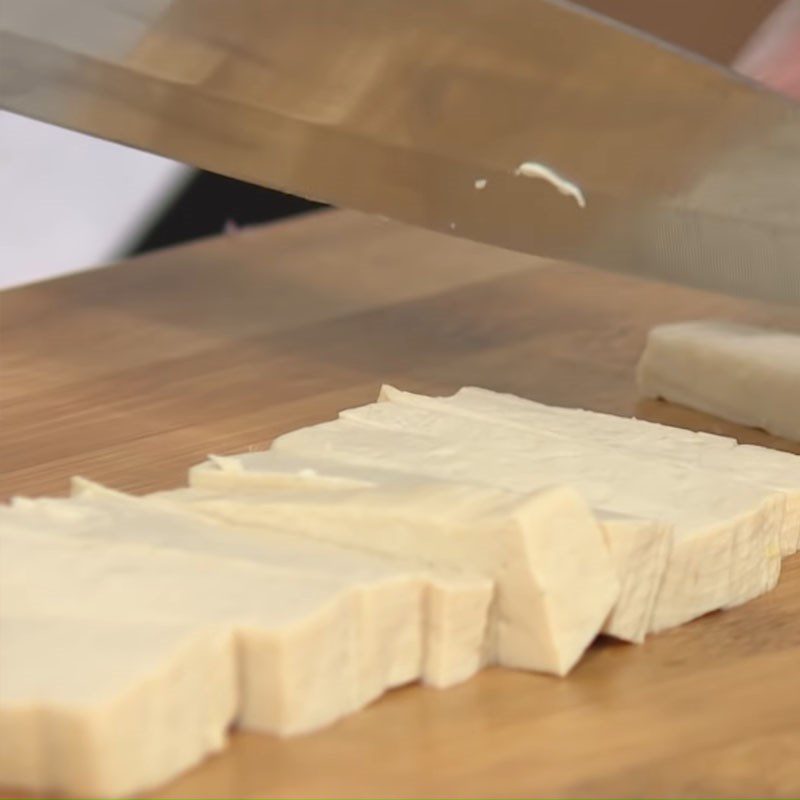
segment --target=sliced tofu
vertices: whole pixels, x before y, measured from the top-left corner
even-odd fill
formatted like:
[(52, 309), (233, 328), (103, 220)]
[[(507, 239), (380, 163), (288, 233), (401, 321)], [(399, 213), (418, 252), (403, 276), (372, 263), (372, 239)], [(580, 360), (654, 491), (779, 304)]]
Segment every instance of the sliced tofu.
[(363, 706), (390, 685), (390, 661), (375, 649), (362, 625), (364, 607), (373, 609), (371, 616), (396, 628), (381, 633), (391, 641), (400, 639), (409, 659), (420, 664), (419, 615), (412, 612), (420, 590), (412, 578), (382, 575), (372, 582), (378, 589), (374, 597), (369, 585), (276, 567), (269, 568), (128, 544), (115, 544), (101, 537), (66, 536), (2, 530), (0, 541), (3, 550), (2, 585), (3, 613), (18, 617), (53, 616), (104, 621), (192, 623), (198, 626), (227, 626), (235, 633), (241, 691), (238, 720), (247, 727), (285, 735), (313, 730)]
[(344, 489), (365, 488), (382, 484), (413, 486), (420, 483), (419, 479), (406, 473), (358, 466), (317, 458), (311, 459), (271, 450), (267, 451), (252, 451), (232, 456), (210, 455), (208, 460), (189, 468), (189, 486), (218, 491), (267, 488), (272, 489)]
[(573, 490), (556, 488), (523, 497), (487, 487), (461, 486), (443, 482), (416, 486), (384, 486), (374, 489), (290, 492), (267, 491), (216, 494), (193, 490), (159, 494), (159, 502), (177, 502), (226, 522), (258, 528), (274, 526), (300, 534), (397, 557), (417, 557), (432, 566), (478, 572), (496, 581), (497, 590), (492, 628), (490, 658), (503, 665), (565, 675), (596, 636), (617, 599), (619, 588), (603, 535), (587, 507)]
[[(356, 486), (419, 486), (420, 481), (446, 483), (451, 482), (428, 475), (422, 477), (407, 472), (359, 465), (328, 459), (287, 454), (277, 450), (249, 452), (201, 463), (190, 470), (190, 483), (195, 488), (239, 493), (255, 490), (326, 490)], [(601, 631), (624, 640), (638, 642), (643, 640), (649, 624), (653, 607), (670, 548), (672, 526), (666, 523), (637, 518), (600, 509), (593, 509), (601, 529), (620, 585), (620, 595)], [(477, 485), (487, 485), (483, 479), (476, 479)]]
[(800, 457), (764, 448), (737, 444), (735, 439), (704, 433), (698, 433), (647, 421), (576, 409), (553, 407), (515, 396), (473, 387), (463, 388), (451, 397), (426, 397), (384, 385), (379, 398), (385, 402), (467, 417), (481, 423), (516, 428), (544, 438), (565, 437), (638, 452), (652, 459), (670, 459), (723, 473), (729, 477), (785, 493), (786, 508), (781, 540), (781, 555), (790, 555), (800, 548)]
[[(132, 498), (77, 477), (73, 482), (73, 503), (107, 511), (116, 516), (158, 512), (151, 502), (170, 501), (161, 504), (161, 511), (181, 512), (181, 518), (173, 521), (166, 536), (156, 528), (135, 527), (135, 541), (216, 558), (302, 571), (326, 578), (332, 576), (370, 582), (379, 574), (411, 578), (421, 583), (423, 598), (421, 675), (417, 642), (412, 645), (392, 635), (393, 641), (384, 641), (379, 634), (392, 628), (388, 608), (367, 606), (362, 609), (364, 620), (364, 640), (390, 664), (390, 685), (394, 686), (421, 678), (428, 685), (444, 689), (469, 678), (483, 666), (487, 658), (488, 616), (494, 593), (492, 579), (466, 570), (459, 571), (433, 566), (417, 558), (389, 558), (321, 542), (324, 537), (297, 539), (291, 528), (262, 524), (258, 536), (246, 528), (223, 525), (208, 519), (208, 515), (192, 514), (190, 519), (183, 518), (192, 511), (188, 504), (171, 502), (185, 494), (182, 490), (152, 495), (150, 501)], [(414, 615), (402, 606), (395, 606), (395, 614), (413, 619)], [(38, 504), (63, 503), (59, 501), (36, 500)], [(409, 621), (403, 618), (399, 623), (401, 629)]]
[[(723, 454), (700, 454), (700, 465), (721, 469), (726, 464), (729, 471), (738, 475), (741, 479), (772, 488), (781, 490), (786, 496), (786, 507), (781, 544), (782, 555), (789, 555), (800, 551), (800, 456), (753, 445), (738, 445), (730, 454), (731, 458), (725, 459)], [(795, 536), (791, 537), (794, 529)]]
[[(20, 502), (0, 513), (0, 632), (3, 644), (0, 715), (4, 730), (14, 734), (0, 744), (0, 782), (75, 794), (111, 795), (135, 791), (165, 780), (220, 745), (225, 727), (234, 719), (244, 727), (287, 735), (313, 730), (359, 708), (390, 687), (420, 677), (428, 660), (433, 682), (478, 669), (491, 582), (466, 576), (442, 579), (443, 592), (427, 593), (431, 570), (411, 570), (391, 560), (288, 536), (241, 535), (201, 518), (109, 492), (98, 498), (96, 491), (74, 499)], [(76, 627), (87, 633), (77, 644), (66, 670), (56, 652)], [(131, 631), (130, 647), (117, 647), (107, 630)], [(161, 747), (154, 756), (153, 746), (180, 734), (182, 744)], [(478, 642), (467, 641), (475, 632), (474, 617), (484, 618)], [(441, 631), (442, 620), (461, 619), (461, 628)], [(426, 625), (436, 647), (424, 653)], [(56, 654), (36, 660), (35, 670), (29, 662), (34, 652)], [(65, 731), (75, 740), (69, 746), (60, 744)], [(193, 690), (194, 717), (185, 710)], [(98, 744), (111, 727), (119, 733)], [(463, 653), (473, 653), (473, 662), (465, 667)], [(154, 709), (145, 726), (139, 714)], [(108, 682), (93, 678), (108, 671)], [(227, 536), (237, 540), (226, 552)], [(220, 659), (233, 665), (223, 672)]]
[(740, 424), (761, 428), (779, 436), (800, 441), (800, 334), (767, 329), (713, 320), (658, 325), (649, 332), (645, 349), (638, 366), (637, 379), (640, 392), (647, 397), (662, 398), (721, 417)]
[(449, 397), (431, 397), (404, 391), (385, 384), (380, 390), (379, 401), (451, 413), (497, 424), (538, 432), (542, 435), (561, 438), (567, 436), (616, 447), (623, 445), (650, 448), (660, 442), (678, 447), (700, 442), (708, 446), (728, 449), (736, 445), (735, 439), (706, 433), (690, 431), (644, 420), (623, 417), (581, 409), (551, 406), (517, 396), (477, 387), (464, 387)]
[(40, 794), (63, 793), (85, 797), (123, 796), (159, 784), (225, 746), (227, 729), (236, 715), (238, 696), (235, 655), (230, 628), (158, 621), (107, 620), (39, 613), (14, 616), (4, 603), (0, 620), (0, 781), (3, 785), (23, 787)]
[(597, 508), (594, 512), (604, 534), (621, 588), (618, 600), (602, 629), (603, 633), (618, 639), (635, 643), (641, 643), (650, 629), (656, 602), (673, 544), (673, 526), (669, 523), (654, 519), (645, 519)]
[(421, 409), (405, 409), (401, 417), (386, 414), (385, 422), (395, 428), (354, 420), (342, 419), (294, 432), (278, 438), (272, 446), (279, 451), (366, 466), (372, 465), (453, 480), (488, 484), (522, 492), (546, 482), (574, 486), (593, 507), (674, 526), (675, 541), (668, 558), (665, 576), (670, 572), (681, 577), (680, 604), (673, 604), (672, 579), (658, 589), (651, 630), (679, 624), (709, 611), (746, 601), (774, 587), (780, 571), (780, 539), (785, 503), (784, 494), (731, 479), (718, 474), (667, 460), (652, 460), (636, 453), (561, 439), (557, 442), (530, 441), (517, 430), (509, 434), (496, 425), (487, 433), (469, 420), (456, 421), (439, 414), (434, 421)]
[[(595, 505), (595, 511), (605, 536), (620, 585), (620, 595), (614, 608), (602, 627), (603, 632), (625, 641), (642, 642), (648, 629), (656, 598), (672, 544), (672, 526), (666, 522), (610, 512)], [(491, 441), (503, 454), (500, 459), (537, 454), (542, 458), (571, 453), (576, 461), (581, 459), (586, 447), (582, 440), (573, 441), (546, 430), (521, 440), (518, 432), (504, 430), (503, 426), (477, 419), (467, 422), (461, 417), (436, 407), (414, 407), (380, 403), (342, 411), (340, 418), (354, 423), (407, 433), (422, 434), (444, 441), (470, 442), (477, 437), (480, 447)], [(497, 470), (484, 470), (482, 475), (471, 471), (470, 476), (475, 481), (521, 492), (539, 489), (560, 481), (545, 464), (541, 469), (526, 468), (513, 477), (507, 472), (496, 482)], [(379, 479), (395, 474), (381, 468)], [(574, 471), (565, 475), (570, 480), (575, 480)], [(286, 457), (285, 453), (277, 451), (277, 457)]]

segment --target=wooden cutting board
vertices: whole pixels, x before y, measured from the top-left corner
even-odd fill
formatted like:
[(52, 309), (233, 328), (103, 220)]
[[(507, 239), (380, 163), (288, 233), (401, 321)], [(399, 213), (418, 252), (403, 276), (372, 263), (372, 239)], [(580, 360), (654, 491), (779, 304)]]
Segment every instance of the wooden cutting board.
[[(264, 446), (280, 432), (332, 417), (342, 407), (373, 401), (381, 381), (428, 393), (447, 392), (474, 383), (555, 403), (639, 416), (739, 435), (742, 439), (798, 451), (799, 446), (658, 402), (636, 406), (633, 371), (648, 328), (660, 322), (698, 317), (723, 317), (800, 329), (800, 315), (699, 292), (644, 283), (492, 249), (343, 212), (323, 212), (270, 227), (256, 228), (151, 255), (118, 266), (0, 294), (0, 465), (0, 495), (65, 493), (69, 476), (78, 473), (133, 493), (181, 485), (188, 467), (210, 452), (226, 453)], [(462, 686), (443, 692), (415, 687), (394, 691), (361, 713), (315, 735), (287, 741), (251, 734), (234, 734), (230, 749), (156, 792), (159, 797), (388, 796), (797, 796), (800, 792), (800, 557), (786, 560), (780, 588), (742, 608), (712, 615), (634, 647), (601, 640), (567, 680), (493, 669)]]

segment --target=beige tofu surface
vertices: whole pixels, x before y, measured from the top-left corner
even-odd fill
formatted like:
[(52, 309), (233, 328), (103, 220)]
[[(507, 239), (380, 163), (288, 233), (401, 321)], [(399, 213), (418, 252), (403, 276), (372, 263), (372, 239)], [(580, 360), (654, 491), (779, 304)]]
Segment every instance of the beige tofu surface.
[[(453, 480), (488, 484), (522, 492), (548, 483), (574, 486), (593, 507), (674, 526), (674, 543), (664, 569), (692, 577), (682, 587), (681, 617), (674, 620), (676, 625), (717, 608), (746, 601), (772, 588), (778, 580), (785, 496), (779, 491), (730, 478), (708, 470), (669, 459), (650, 459), (640, 452), (613, 448), (560, 437), (525, 436), (518, 430), (511, 431), (421, 409), (390, 407), (383, 403), (369, 406), (370, 422), (351, 417), (290, 433), (276, 440), (275, 449), (309, 457), (318, 454), (352, 464), (372, 465)], [(670, 603), (671, 594), (658, 588), (655, 605)], [(714, 561), (704, 561), (703, 553), (714, 554)]]
[(700, 433), (633, 418), (627, 418), (585, 410), (549, 406), (516, 396), (473, 387), (465, 387), (449, 397), (426, 397), (384, 385), (380, 397), (385, 402), (450, 412), (481, 421), (516, 428), (547, 437), (587, 439), (591, 442), (641, 453), (652, 459), (673, 460), (722, 473), (731, 478), (783, 492), (786, 498), (786, 508), (781, 540), (781, 555), (791, 555), (800, 548), (800, 456), (751, 445), (739, 445), (735, 439), (706, 433)]
[[(0, 747), (0, 782), (76, 794), (124, 795), (165, 780), (220, 746), (229, 723), (286, 736), (314, 730), (364, 706), (389, 688), (424, 677), (426, 669), (437, 686), (470, 676), (482, 663), (491, 581), (463, 576), (432, 582), (430, 572), (397, 564), (391, 560), (288, 536), (238, 536), (225, 526), (102, 489), (84, 486), (80, 495), (69, 500), (22, 501), (0, 512), (0, 635), (3, 639), (0, 720), (10, 735)], [(52, 656), (76, 627), (87, 633), (69, 652), (72, 667)], [(163, 757), (152, 756), (146, 737), (168, 737), (181, 736), (181, 747), (163, 747)], [(57, 745), (55, 756), (41, 754), (67, 724), (78, 751)], [(143, 702), (154, 708), (153, 730), (135, 715)], [(131, 631), (128, 647), (115, 647), (115, 631)], [(184, 645), (193, 652), (191, 669), (185, 668)], [(121, 733), (97, 743), (109, 726)], [(460, 628), (447, 629), (450, 618), (461, 620)], [(208, 719), (197, 714), (209, 702)], [(460, 657), (466, 652), (474, 658), (468, 665)]]
[(135, 622), (59, 614), (57, 608), (47, 614), (13, 614), (5, 607), (0, 620), (0, 781), (41, 793), (59, 792), (79, 796), (119, 796), (155, 786), (225, 746), (227, 730), (237, 713), (238, 693), (232, 633), (228, 628), (159, 621)]
[(566, 674), (595, 637), (616, 600), (619, 589), (603, 533), (586, 506), (572, 490), (556, 488), (526, 497), (492, 488), (438, 482), (413, 486), (382, 486), (366, 489), (290, 492), (268, 491), (210, 494), (201, 490), (159, 494), (162, 502), (170, 499), (230, 523), (257, 528), (276, 526), (305, 536), (402, 558), (415, 557), (431, 566), (482, 574), (496, 582), (497, 595), (491, 632), (490, 659), (503, 665)]

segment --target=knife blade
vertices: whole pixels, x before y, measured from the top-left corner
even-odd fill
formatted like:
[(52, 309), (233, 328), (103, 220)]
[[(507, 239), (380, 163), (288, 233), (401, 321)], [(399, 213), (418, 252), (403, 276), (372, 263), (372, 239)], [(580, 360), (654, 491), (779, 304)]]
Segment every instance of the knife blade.
[(560, 0), (226, 0), (0, 0), (0, 107), (259, 184), (507, 248), (641, 276), (769, 300), (800, 304), (800, 107), (720, 67)]

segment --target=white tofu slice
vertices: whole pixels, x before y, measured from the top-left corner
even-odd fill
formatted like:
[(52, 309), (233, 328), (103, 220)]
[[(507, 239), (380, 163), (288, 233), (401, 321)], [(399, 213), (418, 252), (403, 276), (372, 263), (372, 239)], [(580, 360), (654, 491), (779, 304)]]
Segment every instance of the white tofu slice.
[[(373, 599), (370, 584), (276, 567), (257, 566), (126, 543), (116, 543), (100, 536), (57, 535), (4, 528), (0, 532), (3, 614), (20, 617), (53, 616), (104, 621), (192, 623), (202, 627), (226, 625), (235, 632), (240, 686), (238, 722), (247, 727), (287, 736), (315, 729), (365, 705), (391, 684), (389, 659), (377, 650), (374, 643), (400, 641), (402, 646), (389, 646), (388, 653), (405, 652), (420, 665), (419, 616), (414, 614), (414, 598), (419, 596), (418, 581), (406, 576), (382, 575), (372, 581), (379, 591)], [(362, 625), (364, 604), (386, 628), (372, 641), (366, 638)], [(157, 524), (153, 513), (147, 524)]]
[[(216, 550), (215, 532), (229, 533), (223, 526), (109, 492), (98, 498), (96, 490), (84, 499), (22, 502), (0, 514), (0, 599), (4, 653), (0, 715), (14, 742), (0, 755), (0, 781), (75, 793), (112, 794), (136, 790), (166, 779), (215, 747), (233, 714), (242, 726), (286, 735), (312, 730), (364, 705), (388, 687), (418, 677), (423, 667), (422, 634), (426, 577), (384, 559), (288, 537), (241, 535), (228, 553)], [(171, 687), (173, 680), (200, 684), (211, 696), (194, 699), (195, 707), (210, 703), (207, 725), (199, 707), (193, 717), (198, 727), (187, 735), (187, 748), (160, 749), (156, 759), (145, 740), (122, 734), (129, 729), (144, 730), (156, 742), (180, 733), (182, 729), (143, 727), (130, 703), (146, 702), (153, 707), (153, 725), (165, 715), (178, 715), (191, 693), (189, 684)], [(181, 640), (167, 635), (173, 629), (187, 630), (200, 641), (193, 652), (198, 658), (205, 641), (213, 656), (219, 648), (217, 631), (227, 632), (229, 658), (238, 677), (225, 683), (215, 663), (196, 663), (196, 672), (185, 668)], [(74, 653), (76, 668), (64, 672), (58, 658), (38, 660), (32, 684), (24, 665), (41, 642), (69, 635), (70, 626), (85, 626), (87, 646)], [(105, 644), (104, 631), (114, 628), (153, 631), (153, 639), (143, 638), (141, 658), (128, 658), (128, 649)], [(431, 627), (445, 617), (485, 615), (488, 597), (485, 591), (472, 606), (453, 610), (432, 608)], [(429, 654), (433, 676), (452, 674), (464, 664), (452, 664), (452, 651), (438, 649)], [(90, 677), (108, 669), (110, 656), (118, 651), (120, 683), (73, 679), (75, 671)], [(475, 601), (474, 582), (466, 578), (470, 591), (433, 594), (438, 603)], [(96, 741), (110, 725), (121, 734), (99, 747)], [(69, 751), (59, 744), (65, 724), (76, 742)], [(31, 621), (31, 640), (26, 640), (13, 620)], [(38, 737), (57, 753), (38, 757)], [(475, 633), (468, 619), (462, 631), (448, 632), (451, 636)], [(274, 543), (272, 562), (267, 556), (267, 538)], [(155, 632), (166, 629), (164, 647)], [(174, 693), (173, 699), (158, 697), (162, 690)], [(132, 693), (117, 696), (117, 685)], [(137, 648), (133, 632), (130, 647)]]
[(265, 488), (276, 489), (346, 489), (365, 488), (382, 484), (403, 485), (410, 486), (420, 483), (419, 478), (401, 472), (362, 467), (318, 458), (310, 459), (276, 451), (251, 451), (230, 456), (209, 455), (208, 460), (189, 468), (189, 485), (195, 488), (221, 491)]
[[(519, 431), (507, 436), (496, 425), (488, 436), (469, 421), (463, 421), (457, 432), (443, 439), (443, 426), (452, 423), (436, 421), (438, 436), (413, 433), (410, 413), (405, 415), (402, 429), (393, 430), (342, 419), (280, 436), (272, 446), (282, 452), (395, 469), (457, 481), (491, 484), (515, 491), (525, 491), (544, 482), (574, 486), (594, 507), (675, 526), (675, 542), (668, 559), (666, 571), (682, 575), (681, 602), (674, 615), (669, 609), (673, 595), (660, 586), (650, 630), (683, 622), (717, 608), (744, 602), (774, 587), (780, 571), (780, 538), (785, 502), (785, 495), (668, 460), (650, 460), (639, 454), (561, 440), (561, 444), (531, 445)], [(418, 408), (404, 411), (424, 414)]]
[(551, 406), (517, 396), (477, 387), (464, 387), (449, 397), (430, 397), (407, 392), (385, 384), (380, 390), (379, 401), (456, 414), (479, 420), (537, 432), (543, 436), (588, 440), (616, 448), (622, 446), (650, 448), (659, 443), (677, 448), (696, 444), (728, 450), (736, 445), (736, 439), (702, 432), (696, 432), (634, 418), (629, 418), (582, 409)]
[(602, 628), (602, 632), (615, 638), (635, 643), (642, 643), (650, 628), (656, 602), (673, 544), (673, 525), (657, 520), (644, 519), (601, 509), (594, 509), (596, 517), (603, 530), (621, 588), (618, 600)]
[(800, 334), (711, 320), (670, 324), (655, 327), (649, 333), (645, 349), (638, 365), (637, 380), (640, 392), (647, 397), (662, 398), (721, 417), (740, 424), (761, 428), (777, 435), (800, 441)]
[[(413, 619), (414, 615), (388, 597), (385, 606), (363, 605), (364, 642), (372, 647), (374, 659), (379, 656), (387, 661), (391, 671), (388, 685), (399, 685), (421, 678), (428, 685), (445, 688), (468, 679), (484, 665), (487, 655), (488, 612), (494, 593), (494, 582), (482, 575), (435, 568), (414, 559), (393, 559), (294, 536), (292, 530), (263, 524), (258, 536), (250, 530), (214, 523), (206, 515), (171, 526), (166, 536), (156, 528), (137, 528), (136, 541), (225, 559), (312, 572), (323, 577), (335, 576), (370, 581), (378, 574), (409, 576), (421, 582), (423, 596), (422, 643), (423, 650), (421, 676), (417, 642), (410, 644), (394, 634), (386, 641), (379, 635), (392, 630), (387, 608), (395, 608), (395, 614)], [(154, 502), (170, 501), (164, 507), (174, 513), (177, 508), (184, 514), (192, 510), (188, 504), (174, 502), (184, 491), (157, 493), (146, 499), (135, 499), (80, 478), (73, 478), (73, 503), (86, 503), (94, 509), (106, 509), (117, 515), (131, 513), (139, 515)], [(407, 627), (409, 619), (401, 619), (397, 625)], [(368, 597), (371, 601), (376, 590), (372, 589)], [(395, 590), (391, 583), (385, 592)]]
[(780, 541), (781, 556), (793, 555), (800, 547), (800, 456), (751, 445), (737, 445), (729, 449), (695, 447), (684, 452), (684, 459), (701, 467), (774, 491), (779, 491), (785, 496), (785, 509)]
[(213, 495), (196, 490), (160, 494), (162, 502), (171, 498), (217, 518), (239, 525), (278, 527), (301, 534), (393, 556), (417, 558), (433, 566), (478, 572), (495, 580), (497, 591), (490, 657), (502, 665), (564, 674), (570, 670), (596, 635), (617, 599), (619, 588), (602, 534), (586, 504), (570, 489), (555, 488), (525, 497), (484, 487), (439, 483), (421, 486), (310, 492), (244, 492)]
[[(786, 507), (781, 546), (783, 556), (800, 551), (800, 456), (790, 453), (773, 450), (769, 448), (751, 445), (738, 445), (730, 454), (730, 458), (726, 460), (722, 454), (702, 454), (700, 460), (700, 464), (718, 469), (726, 463), (729, 471), (734, 472), (742, 479), (783, 491), (786, 496)], [(791, 534), (792, 530), (796, 531), (793, 539)]]
[[(241, 493), (246, 491), (277, 489), (327, 490), (348, 487), (351, 482), (363, 487), (420, 485), (420, 481), (446, 483), (450, 481), (429, 476), (421, 478), (407, 472), (362, 466), (345, 462), (292, 455), (275, 450), (249, 452), (201, 463), (190, 470), (190, 484), (195, 488)], [(627, 641), (639, 642), (643, 640), (651, 618), (653, 606), (670, 548), (672, 527), (667, 523), (640, 519), (599, 509), (594, 509), (597, 520), (602, 530), (620, 586), (620, 595), (601, 631)], [(477, 485), (486, 485), (486, 480), (475, 480)], [(549, 485), (551, 481), (543, 481), (541, 485)]]
[(236, 715), (238, 697), (236, 669), (231, 629), (167, 623), (152, 619), (145, 623), (53, 615), (9, 616), (4, 606), (0, 622), (0, 781), (7, 786), (23, 787), (41, 794), (60, 793), (85, 797), (123, 796), (160, 784), (225, 745), (227, 729)]
[(386, 402), (469, 417), (480, 423), (517, 428), (541, 437), (566, 437), (641, 452), (651, 458), (674, 459), (700, 467), (724, 473), (729, 477), (783, 492), (786, 496), (786, 508), (781, 540), (781, 553), (785, 556), (796, 552), (800, 546), (800, 457), (764, 448), (738, 445), (735, 439), (704, 433), (697, 433), (665, 425), (584, 410), (551, 407), (515, 396), (472, 387), (463, 388), (451, 397), (440, 398), (418, 395), (384, 385), (379, 399)]

